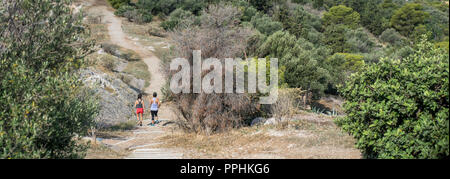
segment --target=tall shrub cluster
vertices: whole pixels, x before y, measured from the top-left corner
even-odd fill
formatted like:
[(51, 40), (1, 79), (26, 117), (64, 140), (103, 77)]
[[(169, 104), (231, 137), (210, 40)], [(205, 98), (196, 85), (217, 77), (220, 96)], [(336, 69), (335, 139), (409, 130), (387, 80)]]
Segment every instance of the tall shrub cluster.
[(330, 54), (330, 50), (323, 48), (316, 48), (313, 44), (302, 38), (297, 38), (288, 32), (282, 31), (278, 31), (267, 38), (267, 40), (263, 43), (259, 49), (259, 56), (262, 57), (278, 58), (280, 67), (285, 67), (286, 72), (285, 77), (287, 83), (290, 87), (299, 88), (314, 92), (314, 94), (317, 98), (321, 96), (326, 89), (329, 77), (328, 70), (323, 67), (326, 56)]
[(152, 21), (153, 17), (153, 16), (150, 11), (143, 8), (141, 8), (127, 4), (124, 4), (117, 8), (114, 15), (127, 18), (129, 22), (144, 23), (148, 23)]
[(121, 7), (121, 6), (128, 5), (130, 2), (130, 0), (108, 0), (108, 1), (111, 5), (113, 8), (117, 9)]
[[(223, 61), (231, 57), (240, 57), (246, 46), (246, 43), (249, 36), (249, 30), (238, 26), (238, 21), (241, 16), (240, 12), (237, 8), (222, 4), (217, 5), (211, 5), (207, 10), (203, 11), (200, 24), (178, 28), (171, 32), (169, 36), (175, 45), (174, 50), (175, 56), (187, 59), (192, 66), (193, 62), (193, 50), (201, 50), (202, 54), (202, 60), (210, 58), (216, 58)], [(189, 132), (202, 133), (208, 134), (225, 131), (242, 125), (246, 119), (252, 119), (252, 115), (256, 112), (256, 106), (247, 94), (205, 93), (196, 94), (194, 93), (181, 94), (170, 94), (174, 101), (181, 115), (177, 122), (183, 129)], [(174, 75), (176, 71), (169, 71), (167, 76), (169, 80)], [(210, 70), (202, 70), (202, 79), (206, 74)], [(193, 81), (191, 76), (190, 82)], [(193, 90), (191, 85), (190, 90)]]
[(97, 103), (89, 91), (84, 88), (76, 71), (83, 66), (83, 58), (90, 50), (91, 44), (85, 40), (87, 33), (81, 22), (81, 16), (71, 13), (70, 7), (72, 1), (32, 0), (3, 0), (0, 5), (0, 147), (0, 158), (82, 158), (87, 146), (79, 141), (80, 137), (87, 134), (87, 130), (93, 125), (94, 118), (98, 112)]
[(375, 65), (371, 65), (355, 75), (339, 90), (346, 101), (344, 105), (347, 116), (337, 121), (339, 125), (357, 139), (356, 145), (367, 158), (444, 158), (449, 156), (449, 54), (441, 49), (435, 49), (431, 43), (422, 41), (411, 56), (401, 60), (393, 59), (385, 59)]

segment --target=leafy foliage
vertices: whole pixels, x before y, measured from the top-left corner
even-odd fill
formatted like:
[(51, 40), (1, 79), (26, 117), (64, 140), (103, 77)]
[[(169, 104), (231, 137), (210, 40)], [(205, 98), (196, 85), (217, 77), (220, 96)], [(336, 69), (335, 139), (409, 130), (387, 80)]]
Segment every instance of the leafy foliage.
[(184, 9), (179, 8), (172, 12), (169, 17), (166, 21), (162, 22), (160, 26), (166, 30), (173, 30), (179, 26), (181, 24), (183, 25), (194, 24), (195, 19), (192, 19), (193, 15), (190, 11), (182, 10)]
[(344, 52), (357, 53), (370, 53), (375, 46), (375, 42), (370, 38), (363, 28), (359, 28), (355, 30), (350, 30), (345, 34), (346, 42)]
[(289, 11), (288, 7), (279, 7), (275, 13), (275, 19), (283, 23), (284, 30), (286, 30), (297, 37), (301, 37), (306, 39), (312, 42), (319, 43), (322, 37), (318, 37), (316, 36), (322, 29), (320, 18), (311, 14), (305, 10), (302, 6), (297, 6), (293, 11)]
[(108, 1), (111, 5), (113, 8), (118, 9), (122, 6), (127, 5), (129, 5), (130, 1), (131, 0), (108, 0)]
[(334, 87), (344, 84), (348, 77), (353, 73), (357, 72), (362, 69), (365, 63), (364, 62), (364, 56), (355, 54), (343, 53), (337, 53), (332, 56), (326, 59), (326, 65), (328, 70), (330, 74), (330, 79), (329, 81), (333, 88)]
[(379, 35), (388, 28), (390, 27), (390, 18), (397, 7), (391, 2), (387, 2), (390, 0), (373, 0), (371, 1), (367, 1), (363, 10), (360, 12), (361, 16), (361, 24), (365, 27), (372, 33), (377, 36)]
[(143, 23), (148, 23), (152, 21), (153, 17), (153, 16), (150, 12), (145, 9), (140, 8), (136, 8), (135, 6), (126, 5), (122, 5), (115, 11), (115, 15), (127, 18), (130, 22)]
[(276, 21), (273, 21), (270, 17), (265, 14), (259, 13), (256, 14), (256, 15), (252, 17), (251, 23), (257, 30), (266, 35), (271, 35), (277, 31), (282, 30), (283, 26), (280, 22)]
[(319, 8), (323, 7), (324, 3), (324, 0), (313, 0), (313, 7), (317, 9), (321, 9)]
[(126, 12), (135, 10), (135, 7), (133, 6), (128, 5), (124, 5), (122, 6), (121, 6), (113, 13), (117, 16), (124, 17), (124, 15)]
[(284, 2), (286, 0), (249, 0), (248, 2), (254, 7), (258, 10), (260, 11), (267, 12), (275, 6), (273, 5), (277, 5), (276, 4)]
[[(424, 25), (426, 26), (427, 30), (431, 32), (430, 37), (432, 40), (437, 41), (442, 41), (447, 37), (449, 36), (449, 10), (448, 3), (446, 6), (444, 2), (440, 3), (437, 7), (432, 5), (426, 6), (424, 6), (424, 11), (429, 14), (429, 18), (426, 19)], [(444, 9), (440, 8), (444, 7)]]
[(185, 0), (181, 1), (177, 0), (139, 0), (136, 5), (138, 7), (142, 9), (144, 9), (151, 12), (151, 14), (156, 15), (162, 14), (163, 15), (168, 15), (175, 10), (179, 8), (181, 8), (184, 10), (189, 11), (195, 15), (199, 15), (202, 10), (208, 6), (208, 3), (212, 3), (218, 0)]
[(345, 6), (341, 5), (337, 6), (331, 7), (329, 11), (324, 14), (323, 18), (323, 22), (324, 26), (344, 25), (350, 28), (354, 29), (358, 27), (360, 22), (360, 16), (358, 12), (353, 11), (353, 9)]
[(132, 9), (134, 10), (126, 11), (123, 15), (131, 22), (135, 22), (140, 24), (144, 23), (148, 23), (152, 21), (153, 17), (153, 15), (144, 9)]
[(178, 7), (176, 5), (177, 1), (175, 0), (139, 0), (136, 4), (137, 7), (144, 9), (151, 12), (154, 16), (155, 15), (161, 14), (168, 15)]
[(0, 14), (0, 119), (0, 158), (82, 158), (87, 146), (79, 142), (80, 136), (86, 135), (88, 129), (94, 125), (94, 118), (98, 111), (96, 99), (83, 85), (76, 71), (84, 64), (83, 57), (90, 52), (91, 43), (86, 40), (87, 33), (81, 23), (81, 17), (71, 13), (69, 6), (72, 1), (62, 1), (40, 0), (36, 1), (22, 0), (4, 1), (0, 8), (0, 12), (9, 12)]
[(261, 56), (266, 56), (272, 58), (278, 58), (280, 65), (286, 67), (285, 79), (288, 85), (295, 88), (300, 88), (314, 92), (316, 98), (321, 96), (326, 88), (328, 77), (328, 71), (321, 66), (329, 52), (329, 50), (325, 48), (315, 48), (313, 44), (302, 38), (298, 39), (293, 35), (288, 32), (282, 31), (278, 31), (269, 37), (259, 50)]
[(345, 52), (346, 37), (345, 35), (349, 30), (347, 27), (347, 26), (340, 24), (342, 25), (330, 26), (329, 26), (325, 29), (323, 43), (328, 46), (333, 50), (333, 53), (340, 53)]
[(346, 101), (344, 106), (347, 116), (337, 121), (340, 126), (355, 137), (358, 141), (356, 146), (363, 151), (364, 155), (369, 158), (443, 158), (449, 156), (449, 60), (448, 53), (433, 48), (431, 43), (422, 41), (418, 46), (414, 54), (401, 60), (385, 59), (376, 65), (372, 65), (351, 77), (344, 87), (339, 90)]
[(404, 37), (394, 29), (390, 28), (386, 30), (385, 30), (379, 37), (382, 42), (388, 43), (396, 47), (400, 47), (408, 44), (408, 39)]
[(405, 5), (396, 11), (394, 13), (392, 17), (390, 22), (392, 27), (396, 29), (399, 33), (405, 36), (409, 37), (413, 32), (417, 26), (424, 23), (426, 18), (430, 15), (428, 13), (423, 11), (423, 6), (419, 4), (411, 3)]

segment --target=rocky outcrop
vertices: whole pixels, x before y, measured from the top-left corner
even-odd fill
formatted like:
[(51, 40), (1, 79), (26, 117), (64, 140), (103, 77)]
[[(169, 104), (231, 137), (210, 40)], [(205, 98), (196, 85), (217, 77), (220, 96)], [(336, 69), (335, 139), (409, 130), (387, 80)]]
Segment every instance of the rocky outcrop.
[[(124, 122), (128, 120), (135, 120), (135, 110), (133, 106), (137, 96), (141, 91), (138, 89), (142, 89), (143, 83), (131, 76), (131, 75), (127, 77), (130, 78), (130, 82), (127, 84), (117, 76), (121, 74), (108, 74), (96, 69), (92, 68), (82, 69), (81, 74), (84, 84), (91, 88), (100, 99), (100, 113), (96, 119), (97, 123), (97, 127), (101, 128), (109, 126), (117, 123)], [(136, 86), (132, 86), (128, 84), (132, 84), (138, 85)]]

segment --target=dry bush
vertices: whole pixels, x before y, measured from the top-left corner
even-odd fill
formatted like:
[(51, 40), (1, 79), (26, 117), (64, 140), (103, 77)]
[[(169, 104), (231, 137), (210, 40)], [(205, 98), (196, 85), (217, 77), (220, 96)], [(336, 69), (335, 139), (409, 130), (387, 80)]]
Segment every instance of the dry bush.
[(122, 74), (121, 73), (120, 78), (125, 84), (130, 85), (131, 80), (132, 81), (131, 77), (130, 77), (127, 75)]
[(140, 58), (139, 54), (138, 54), (132, 50), (123, 48), (117, 45), (108, 43), (102, 43), (101, 46), (105, 52), (117, 57), (120, 58), (124, 59), (128, 61), (139, 61), (140, 59)]
[(101, 15), (90, 15), (88, 16), (87, 17), (87, 23), (90, 24), (101, 24), (102, 22), (102, 20), (103, 16)]
[(277, 102), (271, 105), (271, 111), (274, 118), (280, 119), (284, 117), (288, 117), (289, 118), (293, 116), (299, 109), (303, 102), (303, 97), (306, 92), (307, 91), (302, 90), (299, 88), (291, 88), (289, 89), (281, 89), (280, 88), (278, 97)]
[(102, 65), (103, 66), (108, 70), (110, 71), (114, 71), (114, 69), (115, 69), (117, 65), (113, 59), (111, 58), (103, 58)]
[(147, 31), (149, 35), (153, 36), (160, 37), (164, 38), (168, 36), (166, 35), (168, 34), (164, 33), (164, 30), (160, 28), (154, 27), (150, 27), (148, 31)]
[(115, 56), (119, 55), (117, 53), (117, 51), (119, 47), (117, 45), (108, 43), (105, 43), (101, 44), (101, 49), (102, 47), (105, 52)]
[(138, 55), (135, 51), (128, 49), (120, 48), (120, 58), (122, 58), (128, 61), (139, 61), (141, 59), (139, 55), (139, 53)]
[[(191, 25), (183, 26), (183, 29), (177, 29), (170, 33), (169, 36), (175, 46), (175, 55), (178, 57), (188, 59), (191, 65), (193, 64), (193, 50), (202, 50), (202, 60), (213, 57), (222, 60), (224, 63), (225, 58), (242, 56), (247, 40), (250, 35), (250, 31), (238, 26), (239, 22), (240, 12), (237, 8), (220, 4), (218, 5), (212, 5), (202, 13), (201, 24), (198, 26)], [(210, 94), (200, 93), (202, 94), (173, 94), (172, 97), (181, 115), (178, 121), (179, 126), (188, 132), (203, 133), (207, 134), (225, 131), (231, 128), (237, 127), (242, 125), (244, 119), (250, 118), (256, 111), (256, 106), (246, 94), (218, 94), (214, 93)], [(176, 72), (172, 71), (167, 72), (169, 78)], [(201, 75), (205, 75), (207, 71), (203, 71)]]

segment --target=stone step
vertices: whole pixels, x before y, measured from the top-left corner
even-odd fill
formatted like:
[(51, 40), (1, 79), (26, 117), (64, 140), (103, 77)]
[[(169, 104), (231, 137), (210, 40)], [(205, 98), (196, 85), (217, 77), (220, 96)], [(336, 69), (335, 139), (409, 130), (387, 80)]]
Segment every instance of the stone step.
[(126, 159), (179, 159), (183, 156), (181, 154), (163, 153), (132, 153), (132, 154), (125, 158)]
[(143, 153), (147, 152), (151, 152), (162, 151), (164, 150), (158, 149), (137, 149), (132, 152), (134, 153), (140, 153), (145, 152)]
[(164, 131), (160, 130), (153, 130), (151, 131), (136, 131), (132, 133), (137, 134), (144, 134), (159, 133), (164, 133)]
[(158, 143), (153, 143), (144, 145), (132, 146), (127, 149), (131, 150), (140, 148), (149, 147), (162, 144), (161, 142), (156, 142)]
[(177, 154), (165, 152), (159, 151), (148, 151), (144, 152), (134, 152), (129, 155), (177, 155)]

